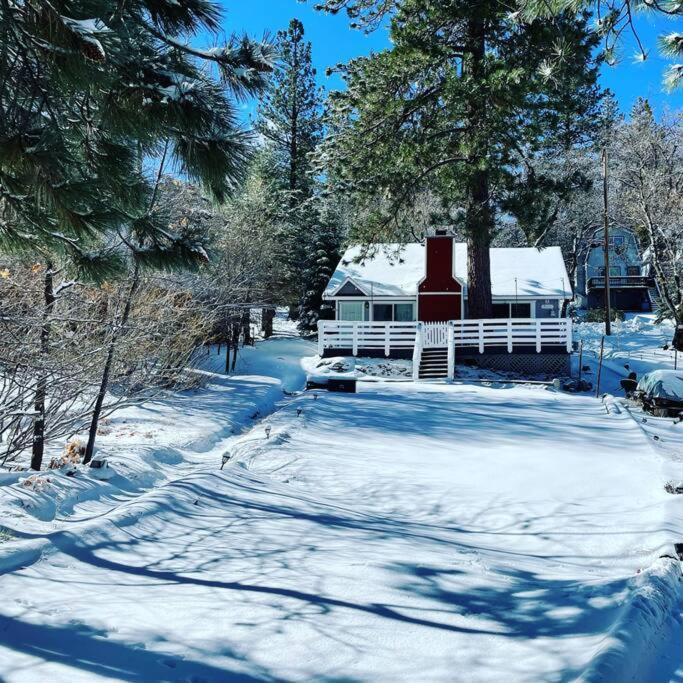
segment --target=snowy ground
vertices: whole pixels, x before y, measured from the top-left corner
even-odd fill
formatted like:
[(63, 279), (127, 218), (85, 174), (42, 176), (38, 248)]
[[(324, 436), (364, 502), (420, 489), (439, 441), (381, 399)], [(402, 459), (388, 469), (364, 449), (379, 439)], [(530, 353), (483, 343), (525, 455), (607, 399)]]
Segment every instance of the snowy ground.
[[(655, 324), (655, 314), (627, 315), (627, 320), (612, 324), (612, 336), (605, 337), (603, 359), (603, 371), (600, 384), (601, 393), (606, 392), (623, 395), (618, 381), (628, 376), (629, 372), (636, 372), (639, 378), (650, 370), (663, 369), (683, 368), (683, 353), (679, 352), (677, 359), (675, 350), (671, 346), (674, 333), (674, 325), (668, 322)], [(604, 323), (579, 323), (574, 326), (574, 339), (583, 341), (583, 363), (591, 369), (582, 377), (595, 384), (597, 380), (597, 370), (601, 338), (604, 334)], [(578, 354), (575, 354), (575, 369), (578, 370)]]
[[(210, 376), (205, 389), (117, 415), (102, 443), (120, 477), (107, 483), (91, 481), (85, 472), (42, 493), (28, 490), (17, 481), (0, 483), (0, 595), (0, 681), (253, 681), (258, 680), (401, 681), (570, 681), (585, 673), (584, 680), (683, 681), (683, 603), (677, 603), (679, 563), (656, 559), (683, 537), (683, 497), (665, 493), (664, 482), (683, 480), (683, 424), (630, 411), (624, 403), (559, 393), (544, 387), (496, 387), (382, 381), (360, 382), (358, 395), (309, 392), (283, 397), (303, 384), (300, 358), (315, 351), (309, 342), (283, 336), (243, 352), (237, 377)], [(220, 369), (225, 358), (209, 356), (202, 367)], [(232, 456), (223, 472), (218, 469), (225, 452)], [(20, 502), (29, 495), (35, 507)]]

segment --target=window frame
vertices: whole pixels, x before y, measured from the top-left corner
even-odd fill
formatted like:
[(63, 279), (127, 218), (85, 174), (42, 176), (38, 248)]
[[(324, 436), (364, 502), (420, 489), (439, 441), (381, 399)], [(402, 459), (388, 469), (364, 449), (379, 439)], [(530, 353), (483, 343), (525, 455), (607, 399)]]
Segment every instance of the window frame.
[[(369, 318), (369, 308), (366, 301), (362, 300), (355, 300), (351, 301), (338, 301), (337, 312), (336, 310), (337, 320), (345, 322), (367, 322)], [(361, 306), (361, 318), (345, 318), (342, 312), (344, 306)]]
[[(507, 306), (507, 315), (501, 317), (493, 316), (493, 318), (498, 320), (513, 319), (511, 320), (520, 319), (535, 319), (535, 300), (531, 301), (494, 301), (492, 305), (493, 307), (492, 312), (496, 307)], [(528, 315), (524, 316), (516, 317), (512, 315), (514, 305), (515, 306), (528, 306)]]

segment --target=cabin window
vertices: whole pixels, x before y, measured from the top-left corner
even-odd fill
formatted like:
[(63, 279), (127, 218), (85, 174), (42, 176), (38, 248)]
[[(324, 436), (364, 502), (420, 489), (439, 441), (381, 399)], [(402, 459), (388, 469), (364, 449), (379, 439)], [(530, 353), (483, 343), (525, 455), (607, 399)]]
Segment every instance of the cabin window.
[(507, 302), (505, 303), (494, 303), (492, 307), (492, 312), (493, 318), (501, 319), (514, 318), (531, 318), (531, 303), (517, 303)]
[(627, 266), (627, 275), (630, 276), (640, 276), (640, 267), (638, 266)]
[(338, 319), (346, 321), (364, 321), (368, 319), (368, 312), (366, 302), (361, 301), (355, 302), (338, 302)]
[(398, 303), (394, 305), (395, 311), (395, 315), (394, 317), (395, 321), (404, 322), (415, 321), (416, 317), (415, 314), (415, 305), (412, 303)]
[(531, 318), (531, 303), (511, 303), (510, 306), (510, 318)]
[(377, 303), (373, 305), (373, 321), (382, 322), (389, 322), (393, 321), (402, 322), (415, 320), (415, 306), (411, 301), (404, 303)]
[(381, 322), (386, 321), (393, 321), (393, 304), (373, 304), (373, 320)]
[(610, 266), (610, 277), (617, 277), (621, 276), (621, 267), (619, 266)]
[(509, 304), (505, 303), (506, 304), (494, 303), (492, 306), (492, 314), (493, 318), (509, 318)]

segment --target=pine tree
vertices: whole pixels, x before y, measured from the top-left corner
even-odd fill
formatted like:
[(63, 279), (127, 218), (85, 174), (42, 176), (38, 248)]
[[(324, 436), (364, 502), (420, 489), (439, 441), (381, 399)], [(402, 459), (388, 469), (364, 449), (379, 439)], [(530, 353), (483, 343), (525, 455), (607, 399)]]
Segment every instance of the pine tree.
[(299, 305), (298, 327), (303, 333), (316, 331), (318, 320), (325, 317), (325, 306), (322, 295), (336, 267), (340, 257), (339, 249), (342, 242), (342, 221), (338, 211), (330, 205), (330, 200), (319, 199), (319, 206), (317, 219), (310, 229), (313, 237), (307, 248), (306, 266), (302, 275), (305, 289)]
[(316, 71), (312, 64), (311, 43), (305, 40), (304, 25), (297, 19), (292, 19), (287, 30), (277, 32), (276, 48), (280, 64), (273, 76), (272, 81), (258, 112), (257, 129), (270, 144), (275, 153), (283, 184), (291, 192), (290, 202), (293, 207), (311, 196), (314, 180), (312, 171), (311, 156), (320, 140), (322, 132), (321, 116), (322, 102), (320, 90), (316, 84)]
[(259, 111), (256, 127), (266, 141), (266, 146), (275, 164), (268, 172), (288, 194), (289, 219), (283, 223), (277, 241), (277, 258), (281, 265), (281, 277), (278, 287), (281, 303), (288, 304), (293, 314), (298, 310), (298, 306), (307, 289), (304, 274), (308, 269), (310, 254), (309, 244), (316, 238), (312, 233), (316, 219), (315, 196), (317, 183), (313, 166), (312, 156), (320, 141), (322, 133), (322, 100), (320, 90), (316, 84), (316, 71), (312, 64), (311, 43), (306, 41), (303, 24), (298, 19), (292, 19), (287, 30), (278, 32), (276, 46), (280, 62)]
[[(206, 259), (206, 251), (194, 236), (171, 230), (163, 216), (153, 211), (156, 189), (144, 170), (147, 160), (165, 151), (184, 174), (200, 183), (216, 200), (223, 200), (241, 180), (249, 151), (249, 137), (237, 124), (235, 99), (260, 92), (273, 65), (270, 47), (244, 38), (231, 38), (224, 46), (202, 51), (188, 46), (186, 39), (199, 30), (218, 29), (218, 6), (206, 0), (173, 3), (139, 0), (123, 3), (111, 0), (89, 3), (60, 0), (52, 3), (0, 3), (0, 163), (0, 247), (34, 255), (46, 265), (41, 352), (50, 352), (50, 318), (53, 307), (53, 263), (71, 271), (74, 278), (98, 280), (126, 271), (132, 262), (136, 275), (142, 267), (163, 268), (194, 266)], [(40, 468), (45, 414), (43, 382), (37, 377), (32, 468)], [(103, 372), (100, 394), (107, 390), (109, 358)], [(214, 65), (221, 80), (214, 80), (204, 67), (208, 63)], [(97, 409), (93, 418), (94, 430), (99, 416)]]
[[(223, 199), (241, 178), (249, 141), (237, 123), (234, 99), (261, 91), (272, 62), (269, 47), (245, 39), (231, 38), (225, 46), (203, 51), (188, 47), (183, 39), (199, 30), (218, 28), (218, 7), (204, 0), (176, 3), (136, 0), (122, 4), (114, 0), (86, 4), (64, 0), (53, 3), (1, 3), (0, 26), (4, 49), (0, 55), (0, 200), (4, 219), (0, 225), (1, 246), (29, 251), (46, 250), (67, 256), (84, 272), (96, 273), (121, 248), (133, 249), (137, 258), (152, 265), (175, 257), (190, 262), (199, 256), (190, 245), (183, 245), (149, 213), (153, 188), (144, 171), (143, 159), (156, 156), (169, 143), (170, 155), (183, 173), (202, 184), (216, 199)], [(208, 75), (203, 63), (214, 64), (220, 75), (220, 83)], [(123, 240), (121, 226), (135, 238), (131, 241)]]
[[(387, 242), (405, 234), (400, 220), (419, 193), (429, 190), (442, 201), (444, 216), (458, 215), (468, 244), (468, 305), (471, 318), (491, 317), (490, 249), (498, 215), (519, 188), (524, 169), (520, 164), (529, 149), (541, 147), (548, 132), (546, 122), (533, 114), (541, 108), (551, 108), (553, 96), (548, 67), (561, 41), (573, 42), (572, 35), (564, 35), (552, 22), (519, 23), (507, 7), (496, 0), (463, 0), (382, 2), (331, 0), (326, 7), (334, 12), (345, 6), (360, 22), (377, 24), (389, 11), (392, 49), (353, 61), (342, 70), (348, 90), (333, 95), (330, 143), (325, 151), (331, 171), (366, 206), (377, 207), (357, 236), (364, 242)], [(576, 64), (576, 74), (581, 75), (581, 63)]]
[[(634, 20), (638, 13), (643, 11), (659, 13), (667, 18), (683, 17), (683, 3), (677, 0), (518, 0), (517, 5), (520, 18), (527, 21), (533, 21), (539, 18), (554, 19), (565, 12), (591, 8), (596, 19), (597, 30), (602, 40), (604, 57), (609, 64), (616, 65), (621, 45), (625, 35), (636, 44), (635, 57), (637, 61), (644, 61), (649, 58), (650, 49), (642, 40)], [(683, 34), (677, 31), (659, 35), (658, 46), (660, 51), (666, 58), (680, 59), (683, 55)], [(664, 84), (669, 91), (680, 86), (683, 81), (683, 64), (677, 63), (669, 66), (664, 73)], [(343, 3), (347, 0), (338, 0)]]

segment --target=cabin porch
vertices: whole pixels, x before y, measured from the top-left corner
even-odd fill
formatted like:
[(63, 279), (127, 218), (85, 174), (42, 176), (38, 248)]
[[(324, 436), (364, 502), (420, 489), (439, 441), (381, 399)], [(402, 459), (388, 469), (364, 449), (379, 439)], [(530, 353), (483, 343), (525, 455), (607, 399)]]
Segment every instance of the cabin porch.
[(570, 319), (530, 319), (508, 318), (509, 319), (461, 320), (429, 323), (409, 322), (320, 321), (318, 342), (320, 357), (339, 355), (397, 358), (413, 358), (413, 378), (441, 377), (454, 378), (456, 358), (460, 362), (469, 362), (492, 369), (517, 371), (523, 374), (569, 374), (569, 355), (572, 350), (572, 323)]

